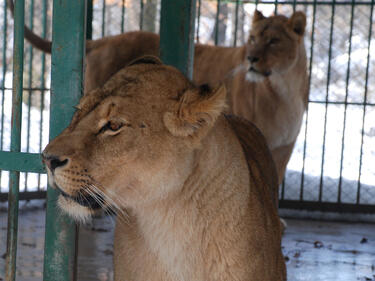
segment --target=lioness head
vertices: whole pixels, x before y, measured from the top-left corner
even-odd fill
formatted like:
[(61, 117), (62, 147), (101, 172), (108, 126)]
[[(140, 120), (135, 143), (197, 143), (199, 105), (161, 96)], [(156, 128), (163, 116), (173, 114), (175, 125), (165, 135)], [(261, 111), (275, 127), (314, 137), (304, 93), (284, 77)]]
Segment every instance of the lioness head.
[(196, 87), (177, 70), (173, 67), (162, 65), (158, 59), (149, 57), (141, 59), (120, 71), (109, 80), (102, 88), (91, 91), (81, 99), (71, 123), (62, 133), (48, 144), (43, 153), (43, 159), (46, 165), (51, 186), (61, 191), (58, 201), (59, 207), (78, 220), (85, 221), (97, 208), (110, 208), (119, 210), (140, 206), (161, 198), (171, 192), (176, 192), (193, 168), (194, 150), (199, 148), (201, 141), (213, 126), (225, 105), (225, 89), (210, 90)]
[(298, 58), (297, 54), (300, 45), (303, 40), (303, 36), (305, 31), (306, 18), (303, 12), (295, 12), (289, 19), (285, 16), (277, 15), (266, 17), (259, 11), (255, 11), (249, 38), (246, 47), (247, 70), (246, 79), (252, 82), (260, 82), (266, 77), (276, 73), (281, 74), (294, 65)]

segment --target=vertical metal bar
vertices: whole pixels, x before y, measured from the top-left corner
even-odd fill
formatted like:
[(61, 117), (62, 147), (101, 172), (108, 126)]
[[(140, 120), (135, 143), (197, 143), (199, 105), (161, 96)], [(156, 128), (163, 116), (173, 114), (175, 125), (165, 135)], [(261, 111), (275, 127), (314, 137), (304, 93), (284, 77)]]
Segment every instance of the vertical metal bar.
[[(296, 0), (293, 0), (293, 12), (297, 11), (296, 10)], [(316, 5), (316, 4), (315, 3), (315, 5)]]
[(194, 47), (194, 30), (195, 20), (196, 0), (173, 0), (175, 1), (162, 0), (161, 12), (160, 35), (160, 48), (161, 58), (165, 64), (173, 65), (179, 69), (183, 73), (191, 79), (193, 71)]
[[(31, 113), (32, 94), (33, 94), (32, 88), (33, 66), (33, 48), (30, 44), (28, 52), (30, 54), (28, 55), (29, 59), (28, 70), (28, 101), (27, 122), (27, 127), (26, 148), (26, 152), (30, 152), (30, 141)], [(34, 0), (30, 0), (30, 10), (29, 27), (32, 31), (33, 30), (34, 8)], [(28, 186), (28, 173), (25, 173), (25, 182), (24, 191), (27, 192)]]
[(234, 41), (233, 46), (236, 47), (237, 45), (237, 40), (238, 28), (238, 24), (239, 8), (239, 0), (236, 0), (235, 13), (235, 24)]
[[(5, 90), (5, 81), (7, 69), (6, 57), (7, 43), (7, 1), (4, 1), (3, 14), (4, 12), (3, 29), (3, 40), (2, 61), (3, 62), (2, 69), (2, 75), (1, 88), (2, 92), (1, 113), (1, 123), (0, 142), (0, 150), (3, 150), (3, 146), (4, 126), (4, 112)], [(1, 185), (2, 171), (0, 171), (0, 193), (1, 191)]]
[[(313, 60), (314, 50), (315, 30), (316, 16), (317, 0), (314, 0), (313, 7), (313, 18), (312, 22), (311, 43), (310, 50), (309, 71), (309, 78), (308, 82), (309, 92), (311, 87), (312, 70)], [(309, 113), (309, 108), (308, 106), (306, 110), (305, 129), (304, 135), (303, 156), (303, 161), (301, 175), (300, 197), (300, 201), (304, 200), (303, 199), (304, 187), (305, 165), (306, 156), (307, 138), (308, 125)], [(321, 200), (321, 195), (320, 198)]]
[(125, 0), (122, 0), (121, 18), (121, 33), (125, 32), (124, 31), (125, 14)]
[(197, 22), (196, 37), (197, 43), (199, 43), (200, 39), (199, 35), (200, 29), (200, 25), (201, 9), (201, 0), (198, 0), (198, 15)]
[(105, 22), (106, 6), (106, 0), (103, 0), (102, 3), (102, 25), (101, 36), (104, 37), (105, 35)]
[(348, 103), (347, 105), (349, 91), (350, 69), (351, 62), (352, 40), (353, 30), (354, 14), (355, 0), (352, 0), (351, 12), (350, 29), (349, 37), (348, 56), (347, 72), (346, 79), (346, 84), (344, 106), (344, 111), (343, 130), (341, 144), (340, 174), (339, 178), (338, 191), (338, 200), (337, 198), (338, 203), (341, 203), (342, 183), (342, 177), (343, 163), (344, 157), (345, 141), (346, 125), (347, 113), (347, 109)]
[[(39, 142), (39, 149), (40, 153), (42, 151), (43, 139), (43, 130), (44, 118), (43, 114), (45, 106), (45, 84), (46, 67), (45, 54), (46, 53), (42, 52), (41, 57), (41, 76), (40, 83), (41, 91), (40, 112), (40, 121)], [(47, 31), (47, 0), (43, 0), (42, 13), (42, 38), (46, 39)], [(41, 174), (38, 174), (38, 191), (40, 191), (41, 178)]]
[(326, 87), (325, 108), (324, 126), (323, 137), (322, 155), (321, 168), (321, 174), (319, 188), (319, 202), (322, 202), (323, 182), (324, 169), (325, 153), (326, 137), (327, 121), (328, 103), (329, 93), (330, 83), (331, 65), (332, 53), (333, 31), (334, 26), (335, 10), (335, 6), (336, 0), (333, 0), (332, 4), (331, 21), (330, 31), (329, 44), (328, 59), (327, 80)]
[[(24, 31), (24, 0), (17, 0), (15, 4), (14, 23), (14, 36), (13, 59), (13, 90), (12, 101), (11, 144), (10, 149), (14, 152), (19, 152), (21, 147), (21, 137), (22, 105), (23, 83)], [(10, 175), (8, 201), (9, 206), (8, 211), (7, 246), (6, 269), (6, 280), (11, 281), (15, 280), (16, 274), (17, 238), (18, 228), (18, 215), (19, 193), (19, 172), (12, 171)]]
[(368, 45), (368, 49), (367, 62), (365, 78), (365, 87), (364, 92), (363, 111), (362, 121), (361, 136), (360, 158), (359, 170), (358, 183), (356, 199), (356, 204), (360, 204), (361, 188), (361, 182), (362, 166), (363, 150), (364, 136), (364, 132), (366, 117), (366, 106), (368, 95), (368, 84), (369, 74), (370, 58), (371, 42), (372, 34), (373, 12), (374, 8), (375, 0), (372, 0), (371, 2), (370, 19), (369, 24)]
[(144, 4), (143, 0), (140, 0), (140, 30), (144, 29), (143, 28), (143, 24), (144, 10)]
[[(55, 138), (69, 123), (74, 113), (73, 106), (77, 104), (82, 94), (83, 85), (83, 69), (85, 37), (86, 37), (85, 26), (86, 0), (54, 0), (53, 5), (53, 34), (52, 57), (52, 73), (50, 133), (50, 139)], [(66, 281), (75, 280), (76, 266), (76, 226), (74, 222), (59, 210), (56, 204), (59, 194), (57, 190), (48, 187), (47, 196), (46, 230), (45, 239), (44, 272), (44, 281)]]
[(87, 4), (86, 21), (86, 39), (92, 39), (92, 30), (93, 12), (93, 0), (87, 0)]
[(278, 5), (278, 0), (275, 0), (275, 5), (274, 3), (275, 7), (275, 8), (274, 12), (276, 16), (277, 15)]
[(215, 24), (215, 35), (214, 39), (215, 41), (215, 47), (218, 43), (219, 27), (219, 17), (221, 4), (221, 0), (217, 0), (217, 8)]

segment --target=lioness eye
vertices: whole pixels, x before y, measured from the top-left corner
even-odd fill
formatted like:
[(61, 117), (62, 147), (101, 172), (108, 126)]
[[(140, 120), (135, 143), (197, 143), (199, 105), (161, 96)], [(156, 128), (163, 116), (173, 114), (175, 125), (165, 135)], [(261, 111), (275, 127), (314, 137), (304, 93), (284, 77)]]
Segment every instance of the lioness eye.
[(118, 130), (122, 127), (123, 127), (124, 124), (120, 122), (117, 122), (109, 121), (100, 129), (99, 133), (101, 133), (107, 130), (109, 130), (113, 132), (119, 131)]

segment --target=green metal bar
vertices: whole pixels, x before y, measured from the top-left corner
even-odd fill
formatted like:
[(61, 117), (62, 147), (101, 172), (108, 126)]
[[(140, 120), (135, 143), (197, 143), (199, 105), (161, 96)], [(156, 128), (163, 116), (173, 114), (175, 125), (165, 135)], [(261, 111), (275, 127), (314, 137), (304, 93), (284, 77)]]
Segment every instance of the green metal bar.
[(274, 3), (275, 7), (274, 12), (276, 16), (278, 13), (278, 0), (275, 0)]
[(200, 30), (200, 26), (201, 10), (201, 3), (202, 5), (201, 1), (203, 0), (198, 0), (198, 12), (197, 21), (196, 36), (196, 40), (198, 44), (199, 42), (200, 36), (199, 34)]
[(141, 31), (143, 28), (144, 11), (144, 4), (143, 0), (140, 0), (140, 23), (139, 27)]
[[(332, 1), (318, 1), (317, 0), (316, 5), (325, 5), (329, 6), (336, 5), (341, 5), (345, 6), (348, 5), (352, 5), (351, 1), (335, 1), (334, 5)], [(258, 4), (260, 3), (266, 5), (275, 5), (275, 1), (262, 1), (264, 2), (257, 0), (241, 0), (242, 5), (243, 4)], [(308, 6), (310, 5), (314, 5), (314, 1), (298, 1), (298, 5)], [(364, 1), (362, 2), (356, 2), (355, 5), (360, 5), (371, 6), (373, 2), (369, 1)], [(284, 5), (293, 5), (295, 2), (295, 0), (290, 0), (286, 1), (282, 1), (283, 6)], [(215, 2), (218, 0), (206, 0), (204, 1), (211, 2)], [(237, 0), (232, 0), (230, 1), (224, 1), (227, 2), (234, 2)]]
[(0, 151), (0, 170), (17, 171), (23, 172), (40, 173), (45, 173), (45, 169), (41, 162), (41, 158), (39, 153), (31, 153)]
[[(300, 200), (303, 200), (304, 183), (305, 171), (306, 154), (307, 142), (308, 122), (309, 118), (309, 107), (307, 107), (306, 112), (304, 139), (303, 152), (303, 161), (301, 173), (301, 177), (300, 196)], [(312, 22), (311, 43), (310, 50), (309, 71), (309, 78), (308, 82), (309, 92), (311, 87), (312, 69), (314, 53), (315, 30), (316, 18), (316, 10), (317, 6), (316, 4), (317, 0), (314, 0), (315, 5), (313, 7), (313, 18)], [(310, 100), (309, 103), (311, 102)]]
[(214, 39), (215, 43), (215, 47), (218, 43), (219, 27), (219, 19), (221, 3), (221, 0), (217, 0), (217, 7), (215, 23), (215, 35)]
[[(21, 148), (21, 137), (22, 105), (23, 81), (24, 27), (24, 0), (17, 0), (15, 4), (14, 21), (14, 36), (13, 59), (13, 78), (12, 113), (11, 144), (10, 148), (12, 152), (19, 152)], [(9, 206), (8, 213), (7, 242), (6, 273), (6, 280), (11, 281), (15, 280), (16, 274), (17, 238), (18, 228), (19, 180), (19, 172), (12, 171), (10, 175), (8, 201)]]
[[(7, 44), (7, 11), (8, 13), (7, 6), (7, 1), (4, 1), (3, 14), (4, 12), (3, 29), (3, 39), (2, 60), (3, 64), (2, 69), (2, 75), (1, 88), (2, 92), (1, 111), (1, 122), (0, 143), (0, 150), (3, 150), (3, 146), (4, 126), (4, 112), (5, 90), (5, 78), (7, 70), (6, 56)], [(0, 193), (1, 191), (1, 185), (2, 171), (0, 171)]]
[[(22, 89), (25, 91), (43, 91), (50, 90), (49, 88), (43, 87), (45, 88), (33, 87), (31, 88), (25, 87)], [(11, 90), (14, 88), (4, 87), (5, 88), (0, 87), (1, 90)]]
[[(329, 101), (323, 100), (325, 101), (317, 100), (309, 100), (309, 103), (314, 103), (327, 104), (344, 105), (345, 103), (345, 101)], [(366, 103), (356, 102), (346, 102), (347, 105), (351, 105), (368, 106), (375, 106), (375, 103), (371, 103), (365, 102)]]
[(364, 132), (364, 131), (366, 119), (366, 105), (368, 97), (368, 84), (369, 76), (370, 58), (371, 42), (372, 34), (373, 12), (374, 8), (375, 0), (372, 0), (372, 4), (370, 12), (369, 28), (368, 41), (368, 45), (367, 52), (368, 50), (367, 61), (366, 69), (365, 84), (364, 94), (363, 111), (362, 120), (361, 137), (360, 158), (359, 170), (358, 183), (356, 200), (356, 204), (360, 204), (361, 192), (361, 183), (363, 155)]
[(124, 31), (125, 15), (125, 0), (122, 0), (121, 18), (121, 33), (125, 32)]
[(86, 39), (90, 39), (91, 41), (92, 37), (93, 25), (92, 26), (93, 16), (93, 0), (87, 0), (87, 4), (86, 21)]
[(237, 45), (237, 39), (238, 29), (238, 25), (239, 9), (239, 0), (236, 0), (235, 13), (235, 24), (234, 41), (233, 46), (236, 47)]
[[(53, 34), (52, 57), (52, 75), (50, 134), (50, 139), (55, 138), (70, 122), (75, 110), (73, 106), (77, 104), (82, 94), (83, 69), (85, 37), (86, 37), (85, 26), (86, 0), (54, 0), (53, 5)], [(56, 204), (59, 195), (58, 191), (48, 186), (47, 195), (46, 232), (45, 237), (44, 272), (44, 281), (66, 281), (75, 280), (76, 276), (76, 226), (74, 222), (59, 210)]]
[[(46, 191), (31, 191), (27, 192), (21, 192), (19, 195), (19, 201), (25, 200), (44, 199), (46, 198)], [(7, 202), (8, 200), (8, 193), (0, 193), (0, 202)]]
[(194, 28), (195, 20), (196, 0), (173, 0), (175, 1), (162, 0), (161, 12), (160, 35), (160, 46), (161, 58), (164, 63), (169, 65), (173, 65), (179, 69), (183, 73), (191, 79), (193, 71), (194, 47)]
[(330, 88), (331, 68), (332, 58), (332, 54), (333, 32), (334, 28), (335, 10), (335, 0), (333, 0), (333, 2), (331, 16), (330, 35), (329, 40), (328, 61), (327, 77), (326, 90), (326, 95), (325, 100), (326, 104), (325, 108), (324, 125), (323, 138), (322, 155), (321, 168), (321, 172), (319, 188), (319, 202), (323, 201), (322, 200), (323, 184), (324, 171), (325, 153), (326, 136), (327, 130), (327, 122), (328, 104)]
[[(41, 74), (40, 87), (44, 90), (41, 90), (41, 97), (40, 114), (40, 118), (39, 145), (39, 149), (40, 153), (42, 151), (43, 139), (43, 130), (44, 118), (43, 114), (45, 106), (45, 83), (46, 67), (45, 54), (46, 53), (42, 52), (41, 57)], [(47, 31), (47, 0), (43, 0), (42, 23), (43, 28), (42, 31), (42, 37), (46, 39)], [(38, 174), (38, 190), (40, 190), (41, 182), (41, 176), (42, 175)]]
[(341, 203), (342, 187), (342, 179), (343, 163), (344, 159), (345, 143), (346, 126), (347, 116), (347, 111), (349, 90), (350, 70), (351, 63), (352, 45), (353, 26), (354, 20), (354, 14), (355, 0), (352, 0), (351, 14), (350, 27), (349, 37), (348, 56), (347, 71), (346, 80), (346, 84), (344, 106), (344, 111), (343, 130), (341, 144), (340, 168), (340, 172), (338, 188), (338, 195), (337, 199), (338, 203)]
[[(30, 138), (31, 116), (31, 109), (32, 97), (33, 91), (29, 90), (28, 93), (28, 100), (27, 121), (27, 126), (26, 147), (26, 152), (30, 152)], [(28, 88), (32, 88), (33, 66), (33, 48), (30, 44), (28, 51), (29, 62), (28, 67)], [(34, 0), (30, 0), (30, 5), (29, 27), (32, 31), (33, 30), (34, 8)], [(27, 192), (28, 187), (28, 173), (25, 173), (25, 178), (24, 191)]]
[(106, 6), (106, 1), (104, 0), (102, 2), (102, 32), (101, 36), (104, 37), (105, 35), (105, 22)]

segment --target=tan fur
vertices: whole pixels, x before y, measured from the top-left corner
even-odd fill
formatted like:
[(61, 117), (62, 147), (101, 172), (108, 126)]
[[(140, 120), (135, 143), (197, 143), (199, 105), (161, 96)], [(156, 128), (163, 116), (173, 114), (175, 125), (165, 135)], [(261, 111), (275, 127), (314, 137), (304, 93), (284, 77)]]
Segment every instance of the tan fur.
[[(280, 184), (284, 176), (286, 167), (290, 157), (301, 126), (302, 119), (307, 105), (308, 93), (308, 78), (306, 66), (306, 57), (303, 37), (305, 26), (305, 15), (301, 12), (295, 12), (290, 19), (283, 16), (273, 16), (266, 18), (256, 10), (249, 39), (246, 45), (236, 48), (220, 47), (197, 44), (195, 49), (194, 70), (193, 80), (198, 84), (208, 84), (215, 86), (223, 82), (227, 85), (228, 91), (229, 111), (255, 123), (265, 136), (276, 163)], [(155, 34), (144, 32), (132, 32), (100, 40), (100, 47), (90, 46), (96, 41), (89, 41), (90, 51), (87, 57), (87, 63), (85, 79), (85, 89), (89, 91), (102, 85), (113, 74), (135, 58), (143, 54), (158, 55), (159, 49), (159, 37)], [(258, 57), (258, 61), (251, 64), (248, 57)], [(253, 66), (260, 74), (248, 70)]]
[[(51, 184), (61, 189), (66, 195), (60, 195), (60, 207), (76, 219), (86, 219), (92, 212), (91, 205), (84, 207), (78, 196), (88, 201), (90, 196), (99, 199), (101, 205), (115, 209), (118, 213), (114, 245), (114, 270), (116, 281), (277, 281), (286, 280), (285, 265), (281, 251), (280, 225), (274, 200), (276, 196), (269, 191), (276, 189), (276, 172), (264, 139), (254, 126), (240, 120), (222, 115), (225, 105), (225, 89), (221, 87), (214, 90), (196, 87), (174, 68), (157, 64), (136, 63), (117, 73), (101, 88), (86, 94), (82, 99), (70, 126), (48, 145), (42, 155), (48, 169)], [(235, 132), (248, 134), (242, 139), (237, 137)]]

